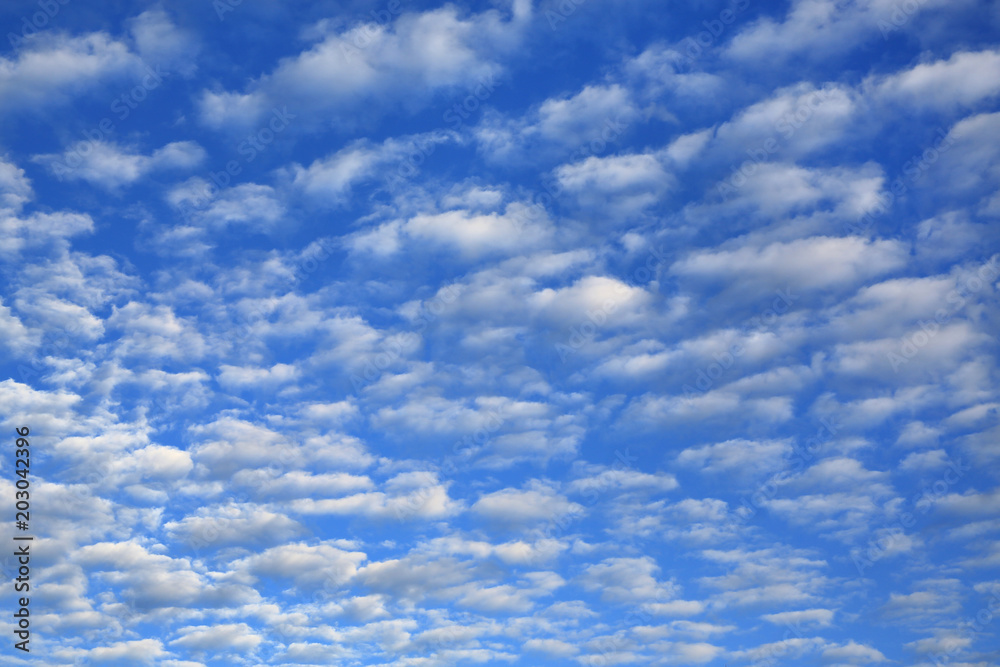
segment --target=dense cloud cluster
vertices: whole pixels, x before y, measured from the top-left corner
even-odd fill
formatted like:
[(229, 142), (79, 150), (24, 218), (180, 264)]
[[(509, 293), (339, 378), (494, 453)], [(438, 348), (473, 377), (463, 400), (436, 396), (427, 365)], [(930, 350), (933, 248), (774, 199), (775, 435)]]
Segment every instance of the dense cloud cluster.
[[(229, 0), (128, 7), (119, 15), (67, 2), (38, 26), (38, 3), (16, 2), (1, 11), (15, 29), (0, 57), (0, 318), (2, 443), (29, 425), (33, 450), (32, 657), (4, 648), (5, 664), (215, 666), (542, 664), (551, 665), (996, 665), (1000, 599), (998, 284), (1000, 277), (1000, 5), (986, 0), (707, 2), (509, 0), (438, 4), (373, 0), (299, 5)], [(0, 457), (0, 505), (14, 498), (13, 456)], [(0, 559), (4, 580), (17, 570), (10, 556)]]

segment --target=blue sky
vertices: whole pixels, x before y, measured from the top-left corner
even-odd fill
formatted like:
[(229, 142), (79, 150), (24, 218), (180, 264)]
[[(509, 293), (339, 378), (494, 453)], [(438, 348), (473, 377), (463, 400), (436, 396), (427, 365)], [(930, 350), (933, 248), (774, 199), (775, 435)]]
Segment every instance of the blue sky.
[[(975, 0), (820, 0), (657, 3), (634, 0), (509, 0), (440, 4), (410, 1), (94, 3), (5, 2), (0, 75), (0, 400), (4, 433), (32, 429), (32, 655), (13, 650), (11, 616), (5, 615), (4, 665), (237, 665), (823, 665), (991, 666), (1000, 663), (1000, 513), (997, 336), (1000, 269), (1000, 3)], [(14, 459), (1, 459), (0, 497), (14, 501)]]

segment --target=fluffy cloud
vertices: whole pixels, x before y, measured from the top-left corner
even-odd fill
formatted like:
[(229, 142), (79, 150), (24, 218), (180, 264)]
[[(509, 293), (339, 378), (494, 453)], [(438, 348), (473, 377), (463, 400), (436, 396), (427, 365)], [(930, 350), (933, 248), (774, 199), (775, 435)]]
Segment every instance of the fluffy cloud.
[[(44, 1), (25, 15), (0, 63), (0, 107), (7, 129), (0, 165), (0, 400), (11, 458), (0, 496), (14, 499), (27, 459), (32, 550), (32, 624), (54, 664), (341, 664), (446, 666), (461, 664), (693, 665), (779, 661), (837, 666), (926, 663), (944, 651), (957, 666), (989, 662), (986, 635), (958, 632), (953, 620), (990, 605), (998, 584), (997, 393), (998, 164), (997, 55), (989, 17), (971, 3), (797, 0), (780, 7), (578, 3), (520, 0), (413, 8), (392, 0), (379, 6), (226, 2), (101, 13)], [(9, 579), (20, 565), (11, 551), (0, 562)]]
[(404, 12), (389, 24), (362, 23), (347, 29), (338, 29), (334, 21), (322, 20), (310, 30), (316, 44), (296, 56), (286, 58), (271, 71), (253, 82), (246, 92), (203, 92), (200, 102), (201, 120), (210, 127), (221, 127), (228, 123), (251, 125), (272, 106), (285, 102), (309, 110), (314, 124), (320, 115), (329, 111), (356, 109), (363, 103), (386, 100), (399, 104), (412, 94), (410, 105), (429, 92), (462, 85), (472, 87), (481, 80), (497, 75), (502, 67), (494, 59), (517, 44), (519, 35), (530, 12), (530, 4), (514, 3), (514, 15), (505, 19), (495, 10), (464, 17), (452, 6), (424, 12)]
[(82, 180), (108, 190), (115, 191), (138, 180), (154, 170), (169, 169), (190, 169), (203, 162), (206, 156), (205, 152), (197, 143), (186, 141), (168, 143), (148, 156), (104, 142), (82, 143), (73, 146), (61, 155), (38, 155), (35, 160), (47, 166), (57, 178), (67, 180)]

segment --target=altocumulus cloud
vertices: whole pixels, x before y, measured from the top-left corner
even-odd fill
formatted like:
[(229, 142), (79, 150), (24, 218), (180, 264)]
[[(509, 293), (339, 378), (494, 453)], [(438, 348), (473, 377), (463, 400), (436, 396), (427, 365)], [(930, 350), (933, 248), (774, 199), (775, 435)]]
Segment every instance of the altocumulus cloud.
[[(86, 3), (15, 1), (0, 10), (10, 30), (0, 60), (0, 406), (8, 445), (17, 426), (32, 432), (31, 655), (5, 645), (5, 665), (240, 665), (772, 665), (994, 665), (1000, 589), (998, 311), (1000, 184), (1000, 15), (985, 3), (804, 0), (660, 3), (643, 0), (298, 3), (294, 8), (228, 0), (152, 7), (128, 1), (95, 12)], [(16, 493), (13, 449), (2, 460), (1, 503)], [(16, 576), (14, 559), (2, 557), (2, 578)]]

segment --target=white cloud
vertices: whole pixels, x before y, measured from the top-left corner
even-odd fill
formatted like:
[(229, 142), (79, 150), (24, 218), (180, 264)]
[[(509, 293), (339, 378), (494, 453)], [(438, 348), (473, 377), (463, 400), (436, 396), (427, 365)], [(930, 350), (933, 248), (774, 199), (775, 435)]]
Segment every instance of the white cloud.
[(320, 22), (313, 32), (320, 38), (315, 45), (298, 55), (284, 59), (274, 70), (253, 82), (245, 92), (203, 92), (200, 102), (201, 121), (216, 129), (231, 124), (250, 126), (271, 106), (286, 104), (309, 111), (312, 124), (331, 111), (353, 109), (366, 104), (405, 104), (415, 108), (437, 90), (465, 86), (470, 88), (499, 74), (501, 67), (495, 58), (517, 45), (527, 14), (527, 5), (516, 3), (514, 17), (505, 20), (496, 10), (461, 18), (456, 8), (450, 6), (420, 13), (403, 13), (390, 25), (358, 25), (346, 30), (337, 30), (333, 21)]
[(819, 593), (831, 583), (821, 572), (828, 564), (822, 560), (810, 558), (808, 552), (796, 551), (781, 547), (750, 551), (740, 548), (729, 550), (708, 550), (701, 552), (707, 560), (727, 567), (729, 571), (724, 575), (703, 577), (701, 581), (707, 586), (720, 590), (711, 600), (713, 607), (724, 608), (733, 605), (738, 607), (751, 606), (759, 607), (766, 606), (785, 608), (819, 598)]
[[(589, 497), (613, 490), (631, 492), (643, 490), (649, 492), (659, 492), (672, 490), (678, 488), (678, 482), (673, 475), (665, 473), (652, 474), (629, 469), (620, 469), (616, 466), (611, 469), (603, 469), (596, 466), (585, 471), (587, 474), (570, 482), (566, 488), (569, 493), (583, 494)], [(628, 457), (627, 450), (625, 454), (618, 453), (620, 457), (618, 465)]]
[(169, 306), (152, 306), (142, 301), (132, 301), (121, 307), (116, 307), (107, 320), (109, 327), (124, 332), (116, 346), (118, 354), (125, 357), (134, 357), (150, 359), (199, 359), (207, 352), (207, 344), (194, 322), (177, 316)]
[(69, 238), (94, 231), (95, 227), (92, 219), (88, 214), (72, 213), (34, 213), (27, 217), (22, 218), (7, 215), (5, 211), (0, 212), (0, 256), (10, 258), (27, 251), (41, 249), (50, 249), (56, 251), (66, 251)]
[(499, 254), (514, 254), (526, 247), (547, 246), (552, 235), (551, 224), (545, 215), (514, 201), (497, 211), (487, 212), (462, 209), (418, 213), (405, 219), (397, 219), (353, 235), (347, 243), (358, 254), (370, 254), (379, 258), (395, 255), (403, 250), (426, 249), (432, 251), (459, 252), (463, 258), (470, 259)]
[(104, 322), (89, 309), (76, 303), (32, 290), (19, 290), (15, 305), (18, 311), (28, 320), (47, 329), (55, 329), (65, 332), (69, 336), (91, 341), (99, 340), (105, 333)]
[(330, 591), (346, 583), (358, 574), (361, 564), (367, 560), (366, 553), (358, 551), (350, 551), (328, 544), (312, 544), (287, 542), (286, 543), (233, 562), (233, 567), (239, 570), (243, 570), (256, 577), (266, 577), (291, 580), (298, 586), (305, 587), (310, 591), (323, 589)]
[(937, 187), (945, 187), (952, 191), (965, 192), (978, 190), (990, 195), (1000, 181), (1000, 151), (989, 139), (1000, 129), (1000, 112), (971, 115), (956, 123), (949, 131), (939, 153), (937, 163), (931, 160), (932, 154), (927, 154), (925, 170), (934, 175)]
[(875, 89), (877, 95), (902, 105), (951, 111), (959, 107), (969, 107), (1000, 94), (1000, 51), (986, 50), (977, 52), (958, 51), (946, 60), (921, 63), (908, 70), (869, 82)]
[(233, 475), (233, 483), (263, 498), (271, 499), (312, 498), (320, 494), (345, 496), (354, 492), (372, 490), (376, 484), (368, 477), (341, 472), (318, 474), (294, 470), (278, 475), (273, 469), (245, 469)]
[(524, 644), (524, 648), (529, 651), (541, 653), (554, 658), (571, 658), (579, 652), (579, 647), (564, 641), (556, 639), (529, 639)]
[(141, 76), (144, 72), (142, 62), (124, 43), (115, 40), (105, 33), (96, 32), (84, 36), (72, 37), (47, 33), (29, 40), (15, 58), (0, 58), (0, 110), (6, 111), (64, 104), (102, 84), (131, 76)]
[[(588, 321), (588, 313), (601, 313), (607, 321), (603, 325), (609, 327), (624, 325), (640, 320), (646, 313), (646, 307), (653, 304), (653, 296), (641, 286), (628, 284), (614, 277), (592, 275), (583, 277), (569, 286), (557, 288), (545, 288), (531, 295), (529, 305), (553, 320), (581, 323)], [(596, 314), (591, 317), (601, 317)]]
[(218, 652), (224, 650), (234, 650), (240, 652), (246, 652), (255, 648), (263, 641), (263, 637), (256, 633), (245, 623), (237, 624), (223, 624), (212, 626), (189, 626), (179, 629), (180, 637), (169, 642), (170, 645), (197, 650)]
[(30, 181), (26, 176), (24, 170), (11, 162), (0, 158), (0, 208), (0, 214), (7, 212), (19, 212), (23, 205), (35, 196)]
[(675, 181), (654, 155), (640, 154), (605, 157), (590, 157), (580, 162), (560, 166), (555, 172), (556, 179), (564, 191), (572, 194), (580, 207), (593, 212), (603, 212), (615, 219), (612, 224), (622, 223), (621, 219), (640, 212), (645, 208), (659, 201)]
[(505, 163), (522, 163), (528, 160), (551, 159), (565, 156), (576, 147), (576, 153), (584, 157), (601, 153), (625, 131), (639, 113), (633, 103), (631, 92), (620, 84), (585, 85), (577, 94), (549, 98), (519, 119), (511, 119), (495, 113), (487, 113), (473, 131), (480, 148), (489, 160)]
[(775, 613), (764, 615), (764, 619), (776, 625), (793, 625), (798, 626), (803, 624), (807, 624), (821, 626), (829, 626), (833, 620), (835, 611), (827, 609), (808, 609), (802, 610)]
[(725, 159), (736, 153), (742, 159), (749, 155), (758, 161), (775, 160), (772, 154), (801, 157), (836, 144), (852, 129), (851, 125), (859, 111), (859, 95), (849, 88), (831, 85), (818, 88), (810, 84), (802, 83), (776, 91), (771, 97), (748, 106), (716, 129), (707, 151)]
[(556, 491), (552, 487), (542, 483), (534, 483), (524, 490), (506, 489), (482, 495), (471, 507), (472, 512), (494, 522), (518, 525), (529, 525), (544, 521), (554, 521), (577, 516), (584, 512), (583, 506), (570, 501)]
[(801, 289), (818, 289), (857, 285), (862, 281), (902, 267), (907, 253), (901, 242), (886, 240), (869, 241), (856, 237), (829, 237), (821, 236), (782, 243), (775, 243), (762, 247), (745, 246), (732, 250), (720, 250), (695, 252), (671, 266), (671, 272), (686, 278), (727, 285), (736, 282), (774, 289), (790, 287)]
[(247, 367), (221, 365), (218, 380), (225, 387), (237, 390), (248, 387), (274, 386), (291, 382), (297, 379), (300, 375), (300, 370), (294, 365), (278, 363), (269, 368)]
[(207, 154), (197, 143), (190, 141), (172, 142), (146, 155), (103, 141), (84, 141), (72, 146), (61, 155), (49, 154), (36, 156), (34, 160), (47, 166), (52, 173), (61, 180), (82, 180), (110, 191), (116, 191), (124, 186), (132, 184), (151, 172), (164, 169), (187, 170), (197, 166), (205, 160)]
[[(1000, 487), (986, 492), (977, 492), (973, 490), (969, 490), (963, 493), (950, 493), (942, 497), (935, 499), (934, 506), (945, 512), (960, 514), (969, 516), (982, 515), (988, 515), (1000, 510)], [(963, 465), (960, 460), (955, 466)], [(958, 472), (966, 473), (958, 467)], [(969, 464), (965, 463), (963, 467)]]
[(73, 561), (90, 568), (108, 582), (125, 586), (124, 592), (139, 610), (154, 610), (160, 608), (195, 606), (226, 606), (257, 601), (260, 597), (253, 589), (241, 584), (223, 581), (217, 582), (192, 569), (189, 561), (151, 552), (134, 540), (120, 543), (101, 542), (82, 547), (73, 554)]
[(615, 603), (658, 602), (674, 597), (675, 586), (668, 582), (659, 581), (655, 575), (661, 570), (652, 558), (646, 556), (637, 558), (608, 558), (597, 564), (588, 566), (579, 581), (586, 590), (599, 592), (603, 601)]
[(724, 648), (703, 642), (699, 643), (683, 643), (678, 642), (671, 643), (668, 650), (671, 656), (671, 662), (678, 664), (703, 664), (711, 661), (725, 652)]
[(913, 14), (940, 7), (954, 7), (962, 3), (949, 3), (944, 0), (927, 0), (905, 9), (891, 0), (864, 0), (848, 4), (839, 3), (834, 0), (794, 0), (781, 22), (765, 16), (738, 33), (725, 50), (726, 57), (736, 62), (759, 62), (818, 60), (847, 53), (865, 42), (883, 38), (897, 30), (897, 15), (903, 15), (903, 29), (913, 29)]
[(191, 431), (196, 440), (195, 444), (189, 448), (192, 458), (207, 474), (227, 476), (243, 468), (266, 465), (279, 454), (287, 464), (295, 464), (300, 461), (295, 450), (281, 434), (264, 426), (226, 416), (208, 424), (192, 426)]
[(937, 449), (924, 452), (913, 452), (907, 455), (899, 464), (899, 470), (909, 472), (915, 471), (920, 472), (942, 468), (947, 465), (948, 457), (945, 451), (941, 449)]
[(234, 545), (248, 546), (263, 543), (276, 543), (285, 542), (303, 533), (305, 529), (293, 519), (259, 506), (232, 504), (205, 508), (180, 520), (166, 523), (164, 527), (172, 539), (181, 540), (199, 549), (207, 547), (214, 549)]
[[(579, 5), (551, 32), (547, 20), (573, 2), (506, 0), (485, 8), (412, 9), (394, 0), (380, 7), (307, 8), (245, 2), (220, 18), (220, 29), (255, 41), (248, 58), (233, 58), (188, 13), (158, 8), (108, 19), (110, 38), (66, 5), (46, 30), (0, 58), (0, 103), (11, 135), (0, 163), (0, 335), (11, 380), (0, 382), (3, 427), (31, 426), (33, 527), (39, 549), (36, 628), (54, 662), (179, 667), (266, 662), (309, 665), (365, 662), (414, 667), (533, 662), (688, 665), (781, 661), (849, 667), (957, 649), (955, 665), (982, 667), (973, 642), (958, 642), (948, 620), (1000, 588), (988, 575), (1000, 562), (998, 489), (990, 475), (998, 456), (995, 276), (971, 282), (995, 248), (998, 172), (996, 92), (997, 53), (968, 4), (928, 0), (881, 44), (879, 21), (897, 10), (898, 0), (803, 0), (747, 13), (651, 12), (637, 3)], [(165, 85), (97, 144), (72, 144), (123, 95), (162, 73)], [(254, 159), (240, 140), (271, 123), (271, 110), (289, 117), (288, 131)], [(714, 37), (698, 58), (685, 59), (684, 44), (634, 42), (673, 23), (677, 36)], [(921, 530), (894, 530), (923, 486), (939, 488)], [(896, 369), (888, 359), (919, 331), (929, 338)], [(930, 336), (921, 324), (955, 302), (955, 289), (965, 300)], [(901, 175), (909, 189), (881, 214), (875, 207)], [(886, 560), (857, 577), (843, 572), (858, 557)], [(228, 159), (240, 157), (241, 173), (213, 189)], [(893, 645), (866, 619), (886, 622), (906, 637)], [(60, 182), (53, 165), (74, 156), (80, 164)], [(844, 231), (878, 212), (864, 234)], [(929, 164), (912, 180), (913, 155)], [(947, 580), (908, 575), (947, 570)]]
[(97, 647), (87, 650), (84, 654), (86, 659), (96, 664), (113, 663), (117, 661), (127, 660), (131, 664), (148, 664), (153, 660), (161, 659), (168, 654), (165, 650), (161, 641), (150, 639), (116, 642), (104, 646)]
[(710, 418), (720, 419), (725, 418), (735, 419), (758, 420), (768, 423), (782, 423), (792, 418), (793, 414), (791, 396), (778, 396), (763, 398), (745, 398), (736, 393), (719, 389), (707, 391), (698, 395), (660, 396), (649, 394), (633, 399), (627, 410), (627, 417), (654, 424), (676, 422), (704, 420)]
[(128, 21), (129, 31), (135, 43), (137, 54), (145, 63), (162, 66), (169, 73), (176, 72), (186, 77), (192, 76), (197, 70), (197, 60), (200, 50), (200, 45), (193, 33), (176, 25), (168, 14), (161, 8), (155, 8), (146, 11)]
[(455, 515), (463, 509), (463, 504), (449, 496), (447, 483), (440, 482), (436, 473), (426, 472), (399, 473), (384, 484), (386, 490), (357, 493), (337, 498), (305, 498), (293, 501), (290, 505), (295, 512), (305, 514), (323, 514), (357, 516), (372, 518), (401, 520), (410, 518), (437, 519)]
[(889, 660), (880, 652), (876, 649), (869, 646), (857, 643), (852, 640), (843, 645), (830, 647), (823, 650), (822, 654), (824, 658), (832, 660), (840, 660), (847, 661), (851, 664), (865, 664), (885, 662)]
[(709, 473), (718, 473), (759, 475), (763, 472), (780, 468), (782, 459), (793, 451), (788, 441), (767, 441), (731, 440), (725, 442), (686, 449), (676, 457), (679, 464), (689, 467), (694, 467)]
[(351, 189), (360, 182), (378, 179), (389, 173), (389, 180), (410, 178), (418, 172), (420, 164), (430, 157), (440, 144), (457, 141), (457, 137), (452, 133), (438, 131), (409, 137), (387, 139), (380, 145), (372, 145), (366, 141), (358, 141), (325, 158), (315, 160), (307, 167), (296, 164), (291, 168), (292, 184), (309, 197), (331, 205), (341, 205), (350, 200)]
[(0, 300), (0, 339), (5, 347), (11, 352), (19, 355), (24, 353), (37, 344), (37, 335), (33, 335), (15, 314)]

